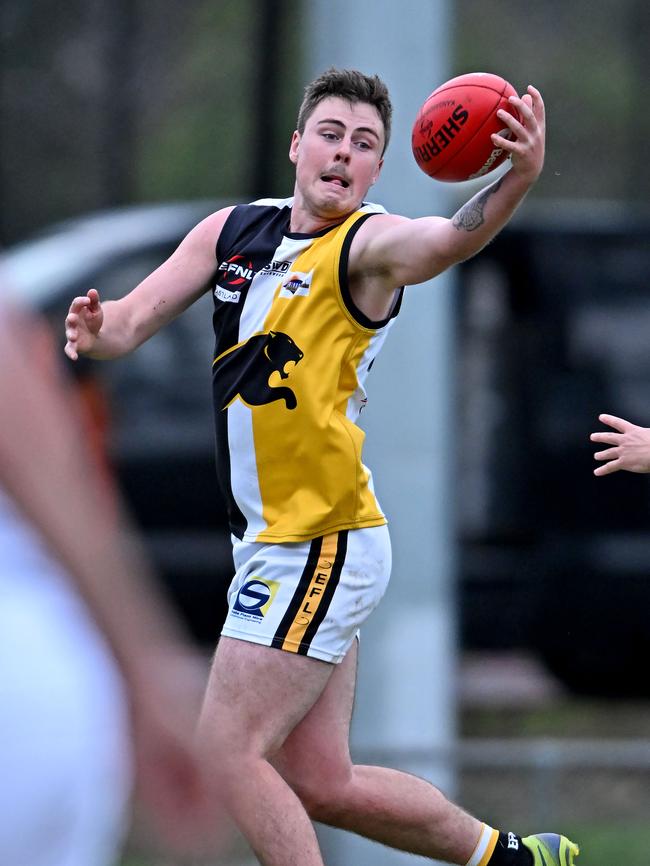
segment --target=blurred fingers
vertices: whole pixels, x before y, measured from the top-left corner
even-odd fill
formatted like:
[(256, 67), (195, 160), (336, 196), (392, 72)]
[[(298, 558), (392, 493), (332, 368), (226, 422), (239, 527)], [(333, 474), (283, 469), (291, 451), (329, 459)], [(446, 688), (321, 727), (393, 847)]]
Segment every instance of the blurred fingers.
[(619, 444), (620, 434), (609, 431), (598, 431), (590, 435), (590, 440), (594, 442), (612, 445), (616, 445)]
[(515, 96), (510, 97), (509, 100), (510, 104), (517, 110), (523, 122), (528, 126), (537, 121), (532, 106), (532, 97), (526, 93), (524, 96), (520, 98)]
[(499, 109), (497, 112), (497, 117), (506, 124), (506, 125), (514, 134), (518, 138), (525, 132), (525, 128), (518, 118), (513, 115), (508, 111), (504, 109)]
[(538, 119), (543, 120), (545, 115), (545, 105), (541, 94), (539, 90), (530, 84), (527, 88), (527, 93), (530, 95), (531, 99), (532, 108)]
[(510, 154), (514, 153), (516, 149), (514, 140), (504, 138), (496, 133), (491, 135), (491, 140), (494, 146), (502, 149), (506, 151)]
[(79, 313), (83, 309), (90, 306), (91, 302), (90, 298), (85, 295), (83, 296), (78, 296), (74, 298), (70, 306), (70, 313)]
[(531, 118), (534, 116), (533, 107), (533, 102), (532, 97), (528, 92), (522, 96), (521, 100), (522, 108), (525, 107), (530, 113)]
[(594, 475), (599, 476), (603, 476), (611, 474), (617, 471), (622, 468), (619, 460), (613, 460), (603, 465), (598, 467), (594, 471)]
[(74, 361), (78, 360), (78, 354), (73, 344), (69, 340), (64, 347), (64, 352), (67, 357)]
[(606, 460), (611, 460), (619, 457), (621, 451), (617, 448), (610, 448), (605, 450), (594, 453), (594, 459), (601, 461)]
[(78, 332), (78, 319), (77, 315), (71, 313), (66, 317), (65, 324), (65, 334), (67, 339), (69, 340), (76, 337)]
[(608, 414), (600, 414), (598, 417), (601, 422), (621, 432), (624, 432), (631, 427), (635, 426), (624, 419)]

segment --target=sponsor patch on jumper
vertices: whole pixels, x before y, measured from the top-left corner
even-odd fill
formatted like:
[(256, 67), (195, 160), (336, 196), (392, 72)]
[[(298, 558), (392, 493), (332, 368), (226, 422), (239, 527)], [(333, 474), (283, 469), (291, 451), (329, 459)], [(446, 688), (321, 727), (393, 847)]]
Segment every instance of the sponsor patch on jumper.
[(213, 291), (216, 298), (224, 302), (234, 303), (238, 303), (241, 297), (241, 291), (231, 291), (222, 287), (218, 287)]
[(260, 272), (262, 274), (278, 277), (282, 277), (286, 275), (291, 265), (291, 261), (271, 260)]
[(288, 298), (298, 296), (307, 296), (309, 293), (313, 276), (313, 270), (307, 273), (292, 271), (283, 282), (279, 297), (284, 298)]

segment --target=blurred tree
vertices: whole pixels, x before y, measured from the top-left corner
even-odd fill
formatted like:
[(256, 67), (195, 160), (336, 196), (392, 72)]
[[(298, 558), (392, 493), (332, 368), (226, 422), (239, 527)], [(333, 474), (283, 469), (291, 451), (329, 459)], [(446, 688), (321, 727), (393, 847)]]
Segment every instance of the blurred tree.
[(170, 49), (179, 53), (177, 65), (154, 71), (161, 37), (150, 34), (147, 57), (143, 59), (148, 79), (159, 81), (144, 109), (139, 194), (144, 198), (215, 196), (249, 198), (261, 195), (286, 195), (290, 176), (287, 154), (289, 132), (293, 129), (296, 94), (301, 61), (295, 46), (299, 44), (300, 19), (296, 20), (296, 4), (287, 0), (223, 0), (218, 4), (206, 2), (182, 4), (185, 31), (181, 40), (179, 27), (172, 26)]
[[(288, 165), (289, 131), (293, 131), (293, 124), (284, 129), (278, 129), (278, 121), (283, 118), (281, 94), (285, 89), (282, 66), (278, 61), (278, 52), (272, 50), (261, 50), (254, 89), (253, 106), (254, 115), (253, 168), (250, 191), (253, 196), (269, 195), (271, 190), (279, 195), (288, 195), (287, 188), (280, 190), (274, 178), (280, 165), (280, 153), (284, 165)], [(257, 46), (290, 46), (288, 7), (286, 0), (260, 0), (256, 38)], [(295, 35), (300, 29), (294, 11), (291, 32)], [(286, 171), (280, 173), (287, 181), (287, 187), (292, 188), (293, 184)], [(290, 69), (294, 76), (301, 75), (297, 64)], [(284, 148), (280, 145), (278, 133), (286, 140)], [(291, 57), (297, 57), (297, 52), (293, 50), (286, 52)], [(297, 98), (291, 110), (296, 110)], [(292, 93), (295, 88), (288, 87)]]
[(629, 139), (634, 142), (631, 155), (626, 194), (630, 200), (639, 199), (646, 202), (650, 199), (650, 161), (648, 157), (648, 141), (650, 141), (650, 112), (646, 109), (650, 102), (650, 75), (648, 71), (648, 58), (650, 47), (650, 4), (645, 0), (633, 0), (630, 14), (628, 18), (627, 39), (629, 43), (629, 61), (633, 71), (634, 86), (631, 110), (628, 116), (627, 133)]
[(160, 4), (145, 0), (147, 26), (142, 47), (140, 71), (142, 96), (138, 186), (139, 198), (152, 199), (241, 195), (250, 172), (251, 92), (255, 67), (254, 21), (255, 0), (229, 0), (219, 3), (165, 0), (166, 16), (156, 16), (153, 7)]
[[(9, 243), (50, 222), (91, 209), (133, 201), (201, 197), (250, 198), (259, 195), (287, 195), (293, 180), (286, 152), (302, 90), (303, 48), (301, 13), (305, 0), (66, 0), (1, 0), (0, 15), (0, 242)], [(549, 114), (549, 145), (547, 166), (536, 195), (550, 199), (612, 199), (645, 202), (650, 198), (650, 170), (646, 156), (649, 120), (645, 107), (650, 91), (646, 54), (650, 38), (650, 6), (643, 0), (580, 0), (523, 5), (507, 0), (456, 0), (455, 71), (486, 70), (502, 74), (521, 90), (531, 81), (544, 91)], [(388, 33), (380, 51), (392, 44)]]
[(137, 112), (136, 89), (133, 84), (137, 76), (137, 47), (141, 38), (141, 11), (136, 0), (113, 0), (111, 6), (95, 0), (97, 28), (102, 56), (102, 64), (105, 71), (100, 99), (101, 107), (98, 129), (98, 150), (101, 154), (98, 168), (100, 175), (101, 204), (106, 207), (132, 200), (134, 192), (133, 176), (136, 156)]
[(644, 111), (637, 95), (648, 92), (647, 52), (650, 41), (650, 14), (645, 0), (620, 0), (615, 4), (602, 0), (575, 0), (571, 4), (558, 0), (547, 0), (542, 4), (519, 4), (506, 0), (493, 0), (488, 9), (481, 0), (457, 0), (456, 71), (494, 71), (509, 79), (520, 92), (530, 83), (536, 84), (544, 94), (549, 120), (547, 165), (535, 194), (556, 199), (610, 199), (646, 202), (650, 197), (648, 169), (640, 173), (639, 166), (646, 166), (647, 137), (642, 133), (649, 120), (636, 120)]
[(2, 239), (6, 242), (50, 220), (93, 207), (101, 197), (94, 136), (99, 120), (102, 79), (101, 52), (92, 16), (93, 4), (75, 0), (62, 5), (49, 0), (5, 0), (0, 6), (1, 56), (0, 124), (2, 128), (0, 158), (0, 187), (2, 194)]
[(0, 11), (0, 194), (3, 202), (0, 240), (7, 244), (47, 223), (85, 211), (134, 201), (202, 197), (244, 198), (264, 194), (286, 195), (291, 176), (287, 157), (288, 135), (293, 128), (295, 104), (299, 95), (299, 7), (287, 0), (156, 0), (70, 0), (62, 7), (51, 0), (3, 0)]

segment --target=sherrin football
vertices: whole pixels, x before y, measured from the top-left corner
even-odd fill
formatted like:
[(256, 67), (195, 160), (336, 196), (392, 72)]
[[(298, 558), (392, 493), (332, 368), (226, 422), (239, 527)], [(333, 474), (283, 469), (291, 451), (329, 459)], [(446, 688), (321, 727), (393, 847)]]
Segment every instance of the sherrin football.
[(507, 100), (516, 93), (512, 85), (500, 76), (489, 73), (469, 73), (454, 78), (439, 86), (426, 100), (418, 112), (412, 131), (412, 150), (417, 164), (427, 175), (440, 181), (459, 182), (484, 176), (501, 164), (509, 156), (505, 150), (494, 146), (490, 135), (496, 132), (509, 139), (513, 136), (496, 114), (498, 109), (504, 109), (519, 119), (518, 113)]

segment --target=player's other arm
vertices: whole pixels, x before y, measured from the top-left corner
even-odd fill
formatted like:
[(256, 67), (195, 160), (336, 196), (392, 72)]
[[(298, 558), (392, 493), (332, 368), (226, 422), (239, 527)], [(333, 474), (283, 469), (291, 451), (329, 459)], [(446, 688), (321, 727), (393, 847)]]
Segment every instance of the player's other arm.
[(400, 285), (416, 284), (432, 278), (451, 266), (476, 254), (505, 226), (541, 172), (544, 160), (545, 138), (544, 104), (540, 93), (530, 86), (523, 98), (512, 97), (511, 102), (520, 114), (521, 122), (507, 112), (499, 111), (499, 117), (514, 135), (513, 140), (507, 140), (496, 134), (492, 136), (493, 144), (510, 152), (512, 167), (508, 172), (478, 193), (451, 218), (427, 217), (412, 220), (394, 215), (379, 215), (363, 224), (351, 251), (351, 265), (359, 272), (379, 275), (389, 291)]
[(128, 354), (152, 336), (166, 324), (181, 313), (204, 293), (217, 266), (215, 252), (220, 232), (233, 207), (229, 207), (212, 214), (192, 229), (172, 255), (157, 269), (128, 294), (119, 300), (102, 303), (98, 292), (94, 289), (72, 301), (65, 323), (66, 343), (64, 351), (69, 358), (76, 361), (80, 353), (98, 359), (112, 359)]

